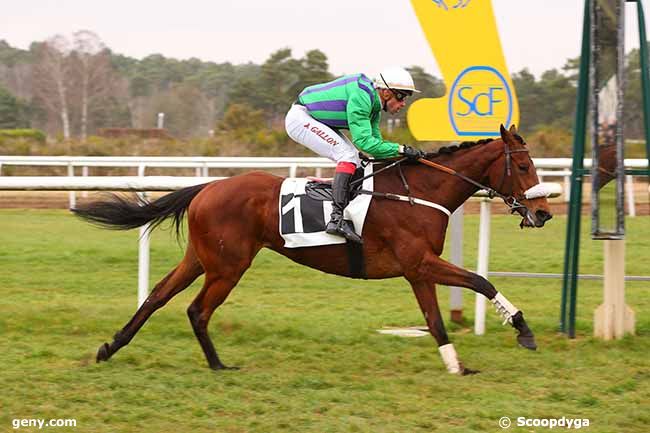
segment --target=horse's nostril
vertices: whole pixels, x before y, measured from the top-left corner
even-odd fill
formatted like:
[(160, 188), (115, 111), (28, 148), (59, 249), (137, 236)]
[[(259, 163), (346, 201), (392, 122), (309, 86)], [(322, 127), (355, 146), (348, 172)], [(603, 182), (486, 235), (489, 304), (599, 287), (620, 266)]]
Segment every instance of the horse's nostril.
[(535, 213), (536, 217), (541, 221), (544, 222), (549, 220), (552, 218), (552, 214), (544, 210), (537, 210)]

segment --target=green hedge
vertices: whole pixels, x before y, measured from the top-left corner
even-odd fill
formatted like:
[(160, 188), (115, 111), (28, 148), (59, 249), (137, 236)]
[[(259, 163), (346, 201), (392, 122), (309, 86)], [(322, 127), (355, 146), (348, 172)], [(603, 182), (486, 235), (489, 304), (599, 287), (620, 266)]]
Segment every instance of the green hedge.
[(19, 138), (32, 139), (42, 143), (44, 143), (46, 139), (46, 135), (42, 131), (35, 129), (0, 129), (0, 138)]

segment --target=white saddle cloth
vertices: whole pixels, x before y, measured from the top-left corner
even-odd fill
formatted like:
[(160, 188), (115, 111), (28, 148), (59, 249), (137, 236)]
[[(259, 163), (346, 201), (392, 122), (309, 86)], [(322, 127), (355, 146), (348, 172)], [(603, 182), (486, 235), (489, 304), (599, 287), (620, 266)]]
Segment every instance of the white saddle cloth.
[[(339, 236), (327, 234), (325, 228), (330, 219), (332, 207), (332, 202), (315, 200), (307, 196), (305, 192), (305, 187), (309, 180), (305, 178), (286, 178), (282, 183), (279, 200), (279, 230), (287, 248), (292, 248), (338, 244), (342, 244), (346, 242), (345, 238)], [(372, 196), (367, 194), (358, 194), (348, 205), (344, 212), (344, 218), (350, 221), (354, 227), (355, 232), (361, 235), (363, 231), (363, 227)], [(362, 190), (373, 191), (373, 176), (363, 181)], [(367, 164), (364, 175), (372, 174), (372, 164)]]

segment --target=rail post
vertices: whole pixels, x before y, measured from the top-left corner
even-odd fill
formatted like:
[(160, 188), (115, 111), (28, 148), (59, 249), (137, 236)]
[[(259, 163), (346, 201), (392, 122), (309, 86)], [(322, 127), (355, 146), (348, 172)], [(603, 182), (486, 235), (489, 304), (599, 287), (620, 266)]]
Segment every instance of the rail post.
[[(462, 205), (451, 215), (450, 222), (450, 233), (451, 237), (450, 254), (450, 262), (455, 265), (461, 267), (463, 266), (463, 227), (464, 209)], [(461, 287), (450, 286), (450, 321), (457, 323), (461, 323), (463, 318), (462, 291)]]
[[(490, 236), (491, 202), (489, 198), (482, 198), (480, 208), (479, 238), (478, 249), (477, 274), (487, 279), (488, 277), (489, 251)], [(475, 301), (475, 318), (474, 331), (475, 335), (485, 335), (486, 298), (484, 295), (477, 293)]]

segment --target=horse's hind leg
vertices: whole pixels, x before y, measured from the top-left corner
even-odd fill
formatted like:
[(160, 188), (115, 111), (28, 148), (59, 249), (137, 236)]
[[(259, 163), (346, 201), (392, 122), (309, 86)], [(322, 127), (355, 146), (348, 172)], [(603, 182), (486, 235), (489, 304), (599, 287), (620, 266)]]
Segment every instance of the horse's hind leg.
[(478, 371), (467, 369), (459, 361), (453, 345), (450, 343), (439, 308), (436, 293), (435, 284), (425, 282), (411, 281), (412, 288), (431, 334), (435, 339), (439, 347), (439, 351), (449, 373), (465, 375), (477, 373)]
[(99, 362), (108, 360), (111, 356), (121, 348), (129, 343), (138, 331), (155, 311), (162, 307), (174, 296), (186, 288), (199, 276), (204, 272), (202, 267), (195, 254), (191, 242), (188, 246), (185, 256), (178, 266), (174, 269), (162, 280), (156, 285), (148, 297), (129, 322), (119, 331), (115, 335), (112, 344), (105, 343), (99, 348), (96, 359)]
[(193, 330), (203, 351), (210, 368), (214, 370), (231, 369), (231, 367), (226, 367), (221, 361), (212, 342), (207, 330), (208, 323), (215, 309), (222, 304), (241, 277), (242, 272), (237, 275), (220, 275), (213, 273), (207, 273), (205, 283), (203, 288), (189, 307), (187, 311)]

